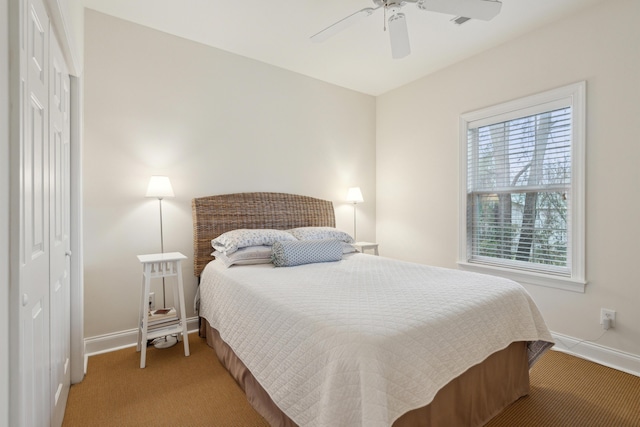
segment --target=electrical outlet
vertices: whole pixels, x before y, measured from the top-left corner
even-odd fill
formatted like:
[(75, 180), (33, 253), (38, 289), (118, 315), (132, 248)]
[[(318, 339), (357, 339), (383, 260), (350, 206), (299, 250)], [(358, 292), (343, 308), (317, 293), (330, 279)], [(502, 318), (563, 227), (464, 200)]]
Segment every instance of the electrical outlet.
[(151, 310), (155, 310), (155, 294), (154, 292), (150, 292), (149, 295), (149, 309)]
[(609, 309), (601, 308), (600, 319), (600, 324), (604, 326), (604, 322), (606, 318), (609, 322), (609, 328), (612, 328), (615, 326), (616, 315), (616, 311), (614, 310)]

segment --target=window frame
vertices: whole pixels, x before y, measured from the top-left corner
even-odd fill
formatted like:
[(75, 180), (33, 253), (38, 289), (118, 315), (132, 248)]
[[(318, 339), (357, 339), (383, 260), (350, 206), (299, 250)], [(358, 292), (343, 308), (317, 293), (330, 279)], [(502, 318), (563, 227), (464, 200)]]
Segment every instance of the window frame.
[[(474, 271), (506, 277), (519, 282), (579, 292), (584, 292), (586, 283), (585, 268), (585, 200), (586, 82), (584, 81), (462, 114), (459, 120), (459, 146), (460, 152), (459, 175), (459, 226), (458, 265), (460, 269)], [(475, 128), (552, 110), (559, 105), (572, 106), (571, 149), (571, 176), (570, 195), (572, 202), (567, 230), (569, 237), (569, 246), (567, 252), (567, 262), (570, 272), (568, 276), (557, 275), (511, 268), (506, 265), (497, 265), (493, 263), (484, 263), (478, 260), (471, 261), (470, 232), (467, 225), (469, 213), (467, 209), (468, 185), (468, 129)]]

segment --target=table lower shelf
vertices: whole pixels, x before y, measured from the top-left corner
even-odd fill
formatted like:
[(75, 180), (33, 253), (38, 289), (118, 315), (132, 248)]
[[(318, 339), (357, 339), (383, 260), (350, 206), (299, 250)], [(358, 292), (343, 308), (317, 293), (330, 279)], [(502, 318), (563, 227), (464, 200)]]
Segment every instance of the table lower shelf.
[[(157, 325), (153, 325), (148, 327), (147, 332), (147, 340), (174, 334), (182, 334), (183, 332), (182, 322), (178, 318), (177, 320), (164, 323)], [(141, 329), (142, 332), (142, 326)]]

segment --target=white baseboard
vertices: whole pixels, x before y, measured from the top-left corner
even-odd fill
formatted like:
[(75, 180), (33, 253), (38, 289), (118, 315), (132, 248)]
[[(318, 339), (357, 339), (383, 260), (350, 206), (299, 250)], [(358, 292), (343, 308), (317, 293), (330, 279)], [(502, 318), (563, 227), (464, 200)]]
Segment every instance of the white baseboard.
[[(138, 329), (131, 329), (123, 331), (91, 337), (85, 339), (85, 374), (86, 372), (86, 359), (90, 356), (107, 352), (109, 352), (137, 345), (137, 339)], [(188, 333), (198, 332), (198, 317), (192, 317), (187, 319), (187, 325)]]
[(640, 377), (640, 358), (639, 356), (617, 350), (587, 341), (582, 341), (573, 337), (551, 332), (556, 344), (552, 349), (570, 354), (596, 363)]

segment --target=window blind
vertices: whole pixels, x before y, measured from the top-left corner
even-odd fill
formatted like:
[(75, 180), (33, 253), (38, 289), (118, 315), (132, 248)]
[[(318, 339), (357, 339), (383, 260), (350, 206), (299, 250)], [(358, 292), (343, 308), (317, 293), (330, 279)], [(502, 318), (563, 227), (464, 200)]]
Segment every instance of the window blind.
[(568, 222), (571, 217), (571, 194), (572, 172), (571, 168), (572, 106), (556, 107), (552, 110), (490, 123), (485, 120), (481, 126), (468, 126), (467, 133), (467, 231), (469, 261), (561, 275), (570, 275), (570, 240)]

